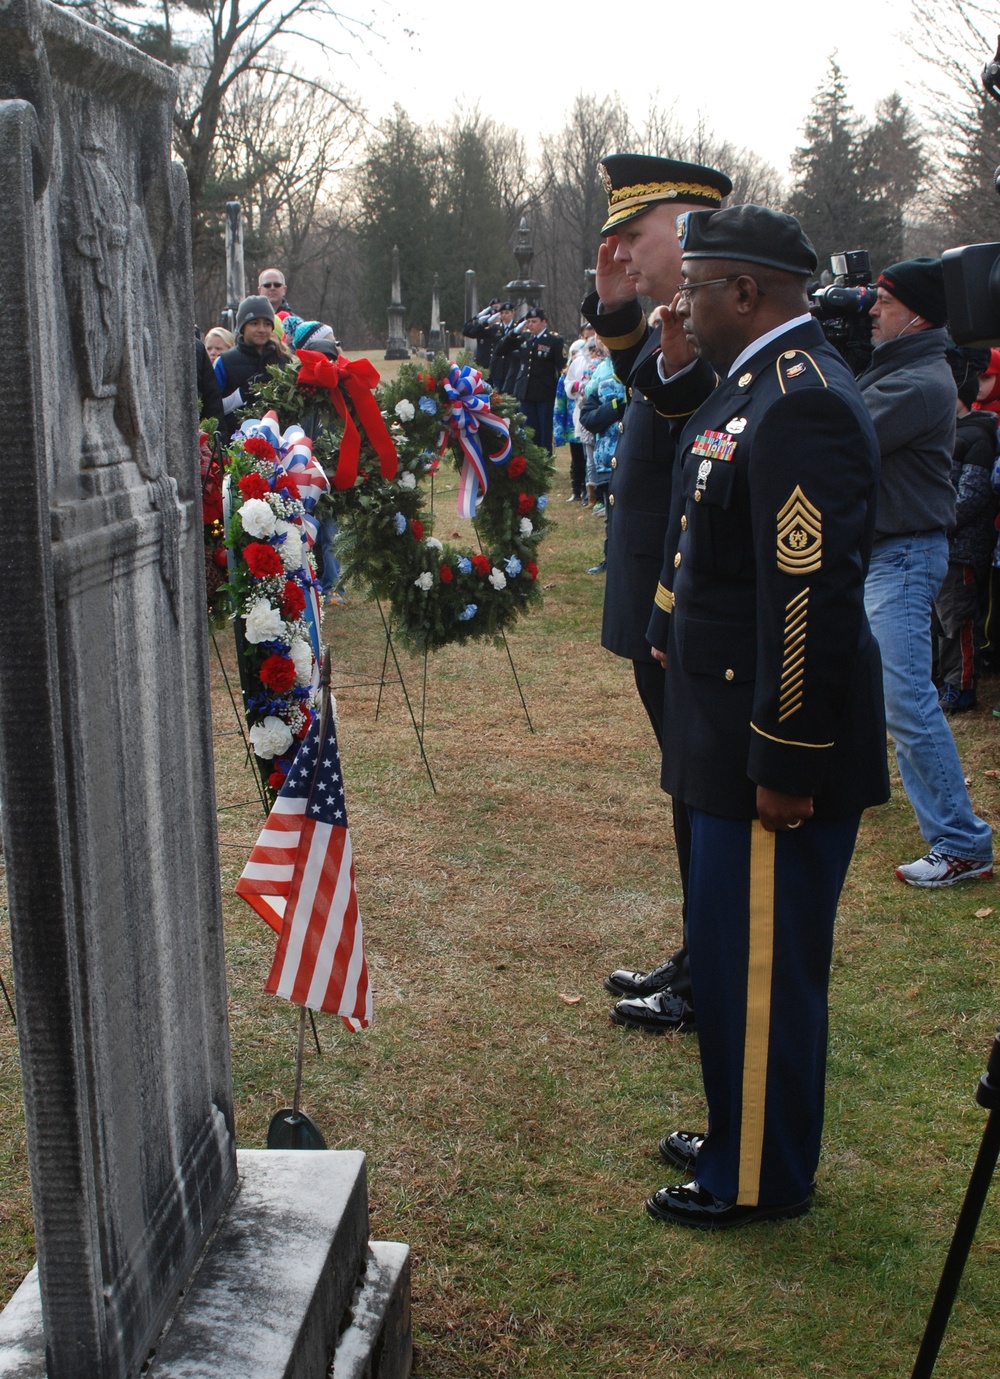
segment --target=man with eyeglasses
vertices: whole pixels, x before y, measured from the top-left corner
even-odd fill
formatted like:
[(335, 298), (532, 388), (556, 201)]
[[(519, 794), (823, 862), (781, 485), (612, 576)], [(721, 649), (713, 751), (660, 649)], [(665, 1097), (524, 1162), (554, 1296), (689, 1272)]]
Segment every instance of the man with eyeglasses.
[(720, 383), (683, 427), (663, 571), (648, 635), (666, 678), (663, 788), (688, 804), (692, 835), (688, 899), (688, 939), (708, 1120), (707, 1132), (675, 1131), (660, 1142), (661, 1155), (685, 1171), (685, 1180), (656, 1192), (645, 1205), (657, 1219), (700, 1228), (721, 1228), (800, 1215), (809, 1209), (822, 1129), (827, 1033), (827, 997), (835, 912), (863, 810), (889, 798), (879, 653), (864, 612), (864, 583), (873, 537), (880, 455), (872, 421), (848, 368), (809, 313), (806, 286), (818, 259), (795, 218), (747, 204), (716, 212), (692, 211), (678, 221), (683, 264), (674, 308), (691, 349), (716, 370)]
[[(682, 268), (676, 217), (685, 209), (718, 208), (731, 190), (730, 178), (716, 169), (668, 158), (615, 153), (599, 164), (609, 203), (597, 264), (596, 291), (583, 302), (581, 311), (610, 350), (616, 374), (626, 386), (628, 400), (614, 457), (606, 514), (606, 580), (601, 639), (603, 648), (632, 662), (635, 685), (661, 749), (664, 732), (662, 668), (651, 656), (645, 634), (662, 560), (671, 492), (676, 420), (658, 414), (635, 380), (637, 371), (659, 352), (661, 329), (648, 326), (639, 297), (670, 303)], [(655, 1034), (695, 1028), (686, 948), (683, 943), (671, 956), (645, 970), (617, 969), (605, 979), (605, 988), (618, 998), (610, 1017), (616, 1025)], [(687, 373), (686, 392), (670, 410), (690, 413), (716, 380), (708, 365), (696, 365)], [(673, 801), (673, 827), (682, 887), (686, 888), (689, 834), (685, 804)]]
[(284, 276), (280, 269), (273, 268), (267, 268), (260, 273), (258, 281), (258, 293), (266, 298), (270, 303), (277, 318), (282, 320), (292, 312), (285, 295), (286, 291), (286, 285)]

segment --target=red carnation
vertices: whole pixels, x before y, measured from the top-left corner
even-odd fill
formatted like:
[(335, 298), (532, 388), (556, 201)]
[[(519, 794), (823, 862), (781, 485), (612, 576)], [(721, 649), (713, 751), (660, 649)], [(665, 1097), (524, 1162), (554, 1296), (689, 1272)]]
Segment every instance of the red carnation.
[(266, 460), (273, 460), (277, 458), (276, 450), (264, 437), (250, 437), (244, 441), (244, 448), (245, 452)]
[(453, 578), (453, 573), (449, 565), (442, 565), (439, 571), (440, 579), (443, 584), (451, 583)]
[(489, 574), (491, 567), (489, 559), (485, 555), (479, 554), (471, 556), (471, 563), (476, 573), (480, 575), (485, 575)]
[(535, 499), (524, 493), (520, 493), (518, 500), (518, 512), (522, 515), (526, 515), (535, 507)]
[(212, 554), (212, 558), (215, 564), (221, 569), (225, 569), (228, 564), (228, 552), (223, 546), (214, 550)]
[(430, 392), (434, 391), (437, 385), (437, 380), (432, 376), (430, 375), (425, 378), (424, 383), (425, 391)]
[(260, 474), (252, 473), (245, 476), (239, 480), (238, 486), (242, 495), (245, 500), (254, 499), (264, 499), (270, 491), (267, 484)]
[(536, 581), (538, 574), (538, 569), (537, 564), (533, 561), (529, 561), (525, 564), (524, 569), (532, 581)]
[(276, 550), (268, 544), (257, 542), (252, 542), (244, 549), (243, 554), (252, 575), (256, 578), (262, 578), (281, 574), (284, 567), (280, 556)]
[(294, 662), (288, 657), (278, 654), (272, 654), (265, 659), (259, 670), (259, 677), (264, 684), (279, 693), (283, 693), (292, 688), (295, 681), (296, 675)]
[(417, 541), (422, 540), (424, 535), (424, 528), (422, 523), (417, 519), (412, 519), (411, 526), (414, 537)]
[(305, 607), (305, 596), (300, 586), (296, 583), (290, 580), (285, 583), (280, 600), (280, 606), (283, 617), (289, 621), (294, 621), (300, 616)]
[(279, 770), (275, 770), (269, 775), (268, 782), (271, 788), (276, 791), (280, 790), (284, 784), (285, 780), (285, 776), (283, 772)]
[(508, 472), (511, 477), (517, 477), (525, 471), (526, 467), (526, 459), (522, 456), (514, 456), (510, 461), (508, 467)]

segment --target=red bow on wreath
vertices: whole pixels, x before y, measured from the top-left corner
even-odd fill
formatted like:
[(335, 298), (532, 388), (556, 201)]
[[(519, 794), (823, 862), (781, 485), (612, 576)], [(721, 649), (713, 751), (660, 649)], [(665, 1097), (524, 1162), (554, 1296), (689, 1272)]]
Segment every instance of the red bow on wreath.
[(378, 457), (383, 478), (389, 481), (396, 476), (399, 458), (372, 391), (380, 381), (380, 375), (368, 359), (350, 361), (342, 355), (333, 360), (318, 351), (301, 350), (296, 352), (301, 364), (297, 378), (299, 386), (322, 388), (328, 391), (333, 405), (344, 424), (344, 431), (333, 481), (335, 488), (342, 490), (352, 487), (357, 478), (360, 449), (360, 434), (345, 399), (345, 394), (351, 401), (358, 419)]

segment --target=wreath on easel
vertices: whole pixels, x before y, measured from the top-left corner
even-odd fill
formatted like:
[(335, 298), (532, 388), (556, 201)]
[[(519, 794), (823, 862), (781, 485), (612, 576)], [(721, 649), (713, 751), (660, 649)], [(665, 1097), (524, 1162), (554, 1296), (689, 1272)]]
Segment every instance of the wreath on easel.
[[(346, 579), (391, 607), (393, 635), (415, 653), (478, 637), (498, 641), (506, 628), (541, 598), (536, 555), (549, 524), (545, 506), (552, 473), (552, 459), (530, 440), (514, 399), (490, 390), (478, 371), (438, 356), (430, 367), (403, 364), (396, 380), (382, 384), (369, 360), (349, 361), (306, 350), (299, 352), (299, 367), (273, 368), (257, 394), (264, 406), (275, 411), (283, 427), (299, 422), (313, 438), (313, 451), (333, 481), (325, 502), (338, 524), (337, 552)], [(459, 473), (458, 515), (474, 521), (478, 550), (433, 536), (434, 514), (427, 509), (424, 478), (437, 472), (446, 458)]]

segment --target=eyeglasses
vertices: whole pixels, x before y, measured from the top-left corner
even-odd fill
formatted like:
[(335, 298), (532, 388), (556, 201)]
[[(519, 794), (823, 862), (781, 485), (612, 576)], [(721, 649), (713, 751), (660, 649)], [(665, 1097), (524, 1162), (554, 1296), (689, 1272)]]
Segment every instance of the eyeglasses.
[(736, 274), (714, 279), (677, 285), (675, 291), (685, 303), (690, 303), (692, 292), (701, 287), (719, 285), (736, 280), (745, 274)]
[(261, 282), (260, 287), (267, 289), (271, 289), (284, 288), (285, 284), (282, 282), (273, 282)]

